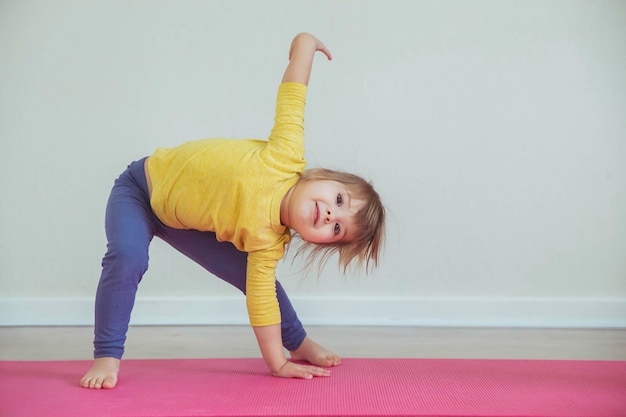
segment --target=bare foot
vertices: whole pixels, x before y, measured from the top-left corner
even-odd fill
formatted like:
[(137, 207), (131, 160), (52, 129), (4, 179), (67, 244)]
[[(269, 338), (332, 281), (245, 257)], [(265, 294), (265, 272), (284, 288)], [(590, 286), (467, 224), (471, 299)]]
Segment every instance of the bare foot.
[(80, 382), (81, 386), (85, 388), (98, 389), (104, 388), (108, 389), (116, 387), (120, 364), (120, 360), (112, 357), (104, 357), (95, 359), (92, 367), (83, 377)]
[(306, 337), (299, 348), (297, 350), (290, 352), (292, 360), (305, 361), (317, 366), (327, 367), (340, 365), (342, 359), (337, 355), (333, 353)]

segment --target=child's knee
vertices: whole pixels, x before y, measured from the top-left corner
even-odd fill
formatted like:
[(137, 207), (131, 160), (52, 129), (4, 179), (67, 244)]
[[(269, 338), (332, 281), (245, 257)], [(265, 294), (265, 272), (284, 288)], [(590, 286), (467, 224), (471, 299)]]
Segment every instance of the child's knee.
[(102, 261), (103, 272), (109, 271), (117, 276), (126, 277), (136, 277), (139, 281), (147, 270), (149, 258), (147, 250), (143, 248), (139, 248), (131, 246), (118, 245), (114, 248), (109, 248)]

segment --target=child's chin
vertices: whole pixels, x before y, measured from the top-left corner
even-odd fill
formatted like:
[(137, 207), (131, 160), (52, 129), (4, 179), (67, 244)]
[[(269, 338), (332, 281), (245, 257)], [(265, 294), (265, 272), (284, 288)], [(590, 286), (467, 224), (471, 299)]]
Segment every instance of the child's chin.
[(302, 240), (308, 243), (316, 244), (321, 243), (316, 239), (310, 236), (308, 236), (300, 234)]

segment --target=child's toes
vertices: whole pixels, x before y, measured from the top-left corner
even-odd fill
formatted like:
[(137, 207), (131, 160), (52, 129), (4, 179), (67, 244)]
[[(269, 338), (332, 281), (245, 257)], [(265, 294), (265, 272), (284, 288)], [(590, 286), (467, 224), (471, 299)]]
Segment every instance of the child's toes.
[(332, 355), (328, 355), (320, 358), (319, 362), (320, 362), (319, 366), (328, 367), (336, 366), (340, 364), (340, 360), (339, 357)]
[(327, 357), (321, 357), (319, 361), (320, 365), (319, 366), (325, 367), (329, 367), (333, 366), (333, 361), (331, 358)]
[(110, 389), (115, 387), (115, 386), (117, 382), (116, 378), (110, 377), (106, 377), (102, 383), (102, 388)]

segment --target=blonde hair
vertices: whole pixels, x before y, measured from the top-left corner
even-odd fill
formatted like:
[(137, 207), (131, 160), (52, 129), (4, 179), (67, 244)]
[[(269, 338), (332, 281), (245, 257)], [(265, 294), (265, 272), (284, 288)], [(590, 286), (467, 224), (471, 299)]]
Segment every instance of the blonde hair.
[(356, 175), (339, 171), (320, 168), (306, 170), (297, 182), (304, 182), (326, 180), (339, 182), (345, 186), (351, 200), (365, 202), (353, 217), (354, 224), (358, 227), (354, 238), (348, 242), (341, 242), (318, 244), (303, 241), (296, 253), (296, 257), (302, 254), (307, 253), (306, 268), (310, 267), (315, 260), (319, 259), (319, 271), (331, 256), (338, 252), (340, 266), (345, 274), (348, 267), (356, 260), (358, 267), (364, 268), (366, 272), (378, 265), (384, 242), (385, 228), (385, 210), (378, 194), (374, 189), (371, 183)]

